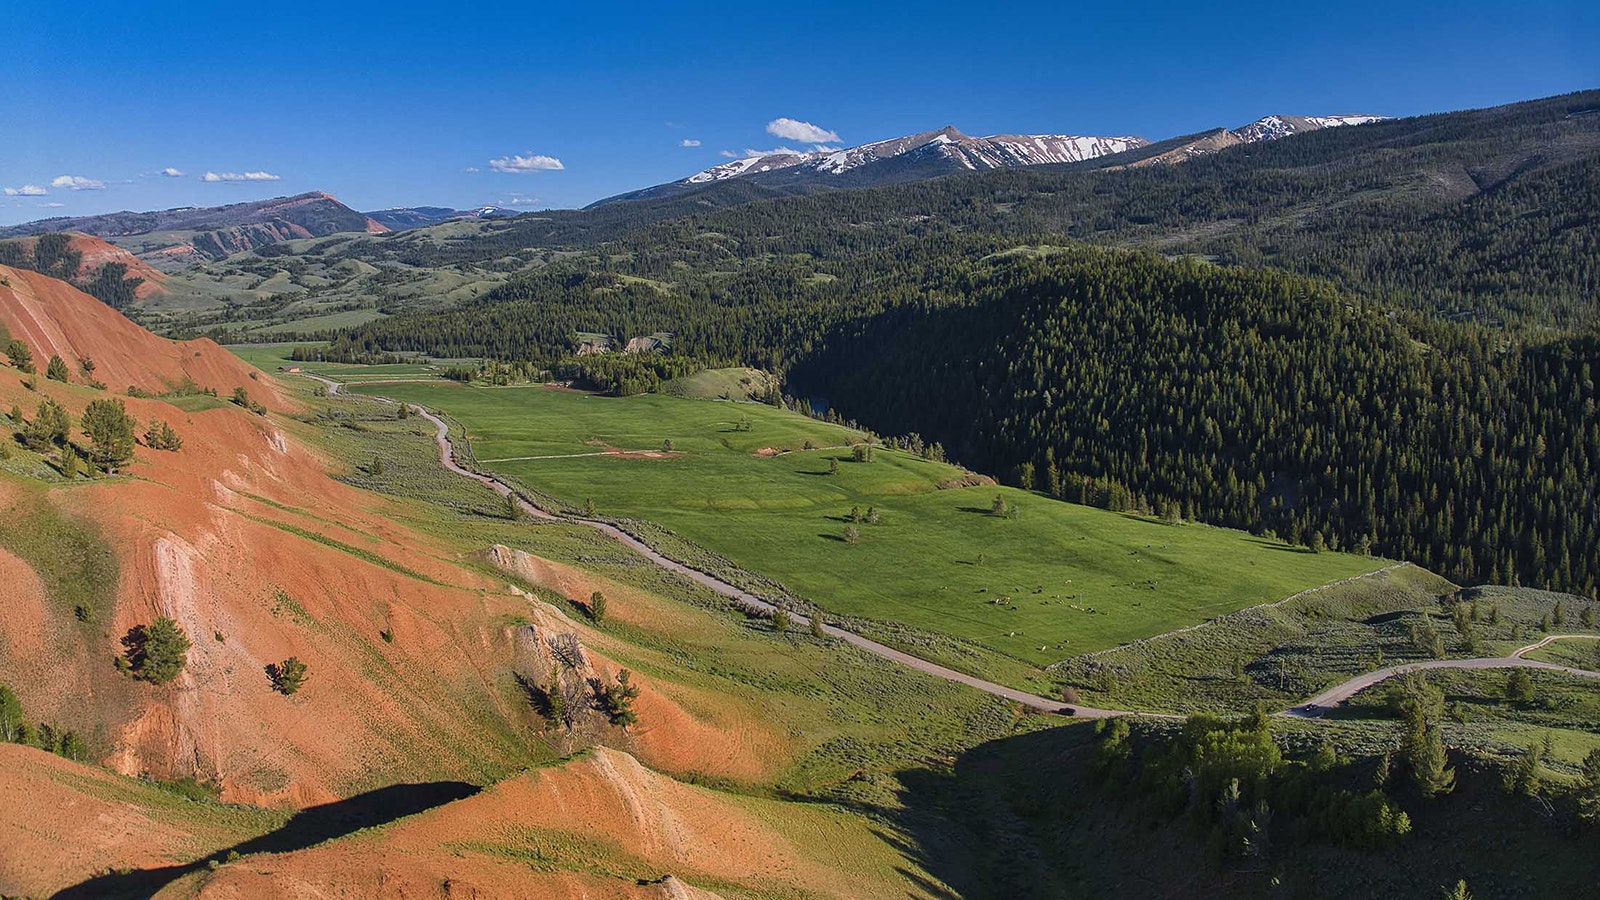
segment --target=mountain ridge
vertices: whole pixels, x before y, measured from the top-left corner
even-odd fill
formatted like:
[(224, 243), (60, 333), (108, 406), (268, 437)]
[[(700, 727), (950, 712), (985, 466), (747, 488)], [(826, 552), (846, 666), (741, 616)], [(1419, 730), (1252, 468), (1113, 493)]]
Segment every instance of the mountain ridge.
[[(1090, 136), (1066, 134), (998, 134), (972, 138), (950, 124), (942, 128), (846, 148), (819, 147), (811, 151), (779, 150), (734, 159), (676, 181), (620, 194), (591, 204), (591, 208), (622, 200), (661, 198), (739, 177), (782, 188), (863, 187), (966, 171), (1085, 162), (1151, 147), (1153, 142), (1138, 136)], [(1381, 122), (1389, 117), (1374, 115), (1298, 116), (1272, 114), (1235, 129), (1214, 129), (1192, 144), (1146, 160), (1142, 164), (1180, 162), (1192, 156), (1235, 144), (1260, 142), (1327, 128)], [(829, 178), (854, 173), (848, 184), (827, 184)]]

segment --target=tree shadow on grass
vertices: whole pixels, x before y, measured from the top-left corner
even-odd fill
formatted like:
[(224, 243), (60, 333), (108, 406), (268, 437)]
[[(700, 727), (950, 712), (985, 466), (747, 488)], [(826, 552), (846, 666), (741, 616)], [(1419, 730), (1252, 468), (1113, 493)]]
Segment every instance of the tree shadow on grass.
[(94, 877), (56, 893), (55, 900), (88, 900), (92, 898), (149, 898), (173, 881), (206, 867), (209, 860), (225, 860), (230, 854), (283, 853), (307, 848), (328, 840), (387, 823), (476, 794), (480, 787), (462, 782), (447, 781), (426, 783), (392, 785), (339, 801), (301, 810), (278, 829), (190, 863), (122, 873), (110, 873)]

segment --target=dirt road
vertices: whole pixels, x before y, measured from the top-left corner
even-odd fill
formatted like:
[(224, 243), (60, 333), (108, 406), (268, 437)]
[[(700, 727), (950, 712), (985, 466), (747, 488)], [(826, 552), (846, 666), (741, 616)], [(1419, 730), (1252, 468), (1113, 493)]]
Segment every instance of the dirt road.
[(1560, 639), (1595, 639), (1594, 635), (1552, 635), (1538, 642), (1523, 647), (1504, 657), (1491, 657), (1435, 660), (1399, 665), (1370, 672), (1351, 679), (1317, 695), (1304, 703), (1283, 712), (1284, 715), (1306, 718), (1318, 718), (1329, 709), (1346, 701), (1361, 691), (1391, 678), (1412, 672), (1433, 669), (1482, 669), (1527, 668), (1557, 671), (1576, 676), (1600, 679), (1600, 673), (1552, 663), (1523, 659), (1524, 655)]

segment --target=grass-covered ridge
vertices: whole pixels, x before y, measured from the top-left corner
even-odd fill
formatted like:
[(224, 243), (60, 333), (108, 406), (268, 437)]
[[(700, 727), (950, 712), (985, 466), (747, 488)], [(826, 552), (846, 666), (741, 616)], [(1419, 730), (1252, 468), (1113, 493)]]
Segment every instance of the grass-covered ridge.
[[(831, 612), (900, 622), (949, 634), (1039, 665), (1170, 630), (1380, 567), (1383, 561), (1332, 553), (1319, 554), (1240, 532), (1163, 522), (1060, 502), (991, 484), (958, 467), (876, 447), (869, 462), (856, 461), (850, 443), (865, 439), (861, 433), (765, 405), (698, 402), (663, 396), (608, 398), (538, 387), (476, 388), (390, 383), (369, 391), (444, 410), (466, 424), (478, 463), (578, 506), (591, 499), (602, 514), (655, 521), (753, 571), (770, 576)], [(996, 496), (1018, 512), (1014, 519), (990, 514)], [(850, 521), (856, 510), (878, 512), (878, 523)]]

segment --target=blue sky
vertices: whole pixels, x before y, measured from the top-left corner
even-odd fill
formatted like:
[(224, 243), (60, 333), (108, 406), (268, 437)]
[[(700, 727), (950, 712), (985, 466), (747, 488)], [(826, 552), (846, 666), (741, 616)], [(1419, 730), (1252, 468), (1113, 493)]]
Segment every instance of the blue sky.
[(1137, 134), (1154, 140), (1220, 125), (1234, 127), (1265, 114), (1416, 113), (1490, 105), (1600, 86), (1600, 5), (1588, 0), (1437, 3), (946, 3), (452, 4), (101, 4), (26, 0), (9, 9), (0, 73), (0, 222), (116, 210), (216, 204), (321, 189), (362, 210), (404, 205), (576, 206), (634, 187), (675, 179), (723, 161), (721, 153), (807, 144), (767, 132), (779, 117), (810, 124), (850, 145), (953, 124), (968, 133)]

